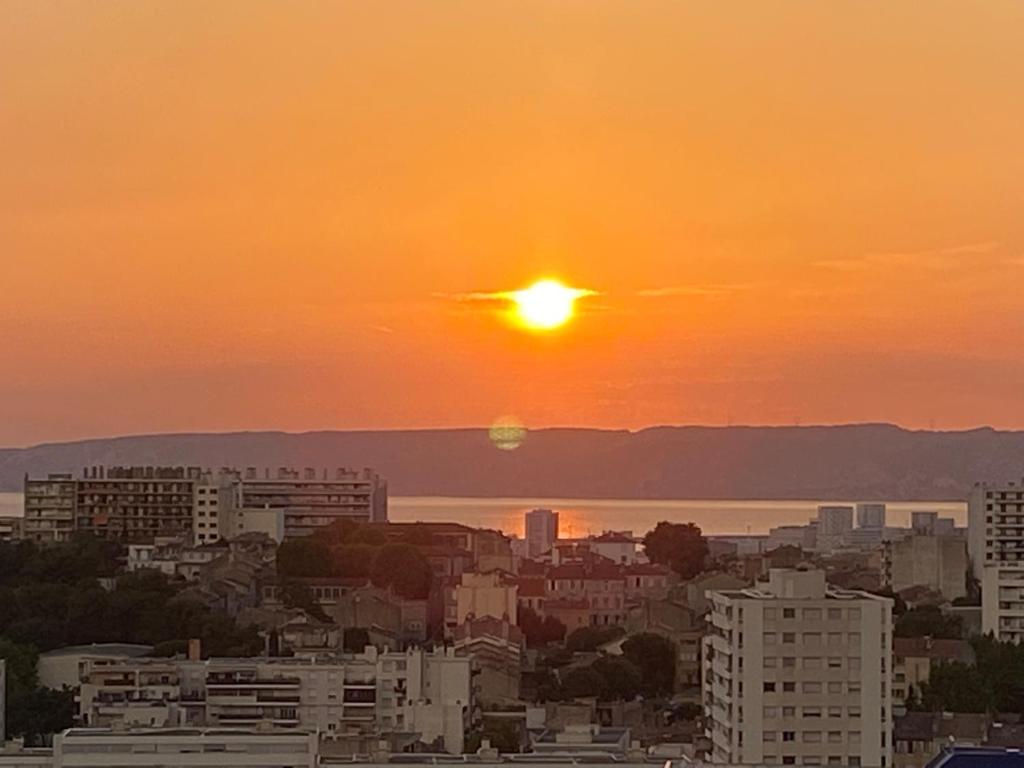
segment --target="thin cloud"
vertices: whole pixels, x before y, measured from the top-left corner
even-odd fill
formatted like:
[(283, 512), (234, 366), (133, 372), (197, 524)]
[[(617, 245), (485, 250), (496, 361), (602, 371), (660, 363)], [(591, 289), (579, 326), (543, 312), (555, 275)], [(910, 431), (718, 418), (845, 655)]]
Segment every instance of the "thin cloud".
[(749, 289), (749, 284), (691, 284), (645, 289), (637, 291), (638, 296), (655, 298), (662, 297), (714, 297), (730, 295)]
[(852, 272), (878, 267), (888, 267), (911, 266), (933, 269), (948, 269), (961, 265), (964, 261), (954, 258), (958, 256), (983, 255), (993, 252), (1002, 244), (997, 241), (985, 241), (920, 251), (902, 251), (868, 253), (858, 258), (822, 260), (814, 263), (817, 267), (839, 271)]

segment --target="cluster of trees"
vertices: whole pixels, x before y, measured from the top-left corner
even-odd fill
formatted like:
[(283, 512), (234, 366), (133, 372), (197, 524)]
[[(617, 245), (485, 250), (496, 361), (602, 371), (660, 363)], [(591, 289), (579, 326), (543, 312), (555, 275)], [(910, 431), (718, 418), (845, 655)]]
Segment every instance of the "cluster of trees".
[[(164, 654), (186, 648), (188, 638), (199, 637), (208, 653), (216, 655), (254, 655), (263, 647), (255, 629), (238, 627), (230, 616), (214, 610), (186, 590), (184, 583), (174, 582), (154, 570), (118, 574), (120, 546), (85, 534), (67, 543), (40, 548), (31, 542), (0, 543), (0, 637), (44, 651), (63, 646), (103, 642), (129, 642), (155, 645)], [(114, 581), (110, 590), (100, 585), (101, 578)]]
[(709, 551), (708, 546), (700, 528), (692, 523), (679, 524), (662, 521), (643, 538), (644, 551), (651, 562), (666, 565), (684, 579), (693, 578), (704, 570)]
[(567, 628), (557, 619), (550, 615), (542, 617), (531, 608), (524, 606), (518, 610), (518, 626), (523, 633), (528, 646), (532, 648), (542, 647), (552, 644), (561, 644), (566, 636)]
[(307, 537), (284, 542), (277, 550), (277, 570), (280, 577), (338, 577), (369, 578), (375, 586), (392, 589), (396, 595), (409, 599), (426, 599), (429, 595), (433, 580), (433, 573), (427, 560), (417, 547), (432, 543), (428, 532), (414, 528), (399, 541), (388, 543), (382, 530), (374, 526), (347, 521), (342, 521), (326, 527)]
[(929, 681), (923, 685), (921, 691), (915, 691), (908, 703), (908, 708), (929, 711), (941, 711), (975, 713), (1024, 712), (1024, 646), (997, 641), (991, 636), (972, 638), (971, 643), (976, 655), (976, 666), (956, 662), (940, 664), (931, 670)]
[(962, 617), (943, 613), (939, 607), (930, 605), (911, 608), (899, 613), (894, 624), (894, 637), (931, 637), (935, 639), (962, 639), (964, 632)]
[(123, 551), (119, 545), (84, 534), (66, 543), (40, 548), (31, 542), (0, 543), (0, 658), (7, 660), (7, 692), (8, 732), (36, 744), (45, 735), (71, 725), (74, 712), (73, 693), (39, 687), (36, 675), (36, 662), (39, 652), (69, 645), (109, 642), (128, 642), (154, 645), (156, 654), (167, 655), (185, 651), (189, 637), (202, 639), (204, 651), (212, 655), (252, 656), (263, 650), (256, 628), (241, 628), (226, 614), (213, 610), (186, 590), (184, 584), (173, 582), (157, 572), (119, 573)]
[[(623, 643), (621, 656), (602, 656), (585, 666), (553, 671), (538, 689), (539, 698), (543, 700), (566, 700), (585, 697), (596, 697), (602, 701), (631, 700), (638, 696), (657, 697), (670, 694), (674, 688), (675, 674), (675, 646), (670, 640), (652, 633), (642, 633), (628, 637)], [(553, 666), (567, 665), (572, 659), (572, 652), (566, 651), (550, 660)], [(577, 643), (585, 643), (581, 635)], [(589, 635), (586, 640), (593, 640), (595, 636)]]

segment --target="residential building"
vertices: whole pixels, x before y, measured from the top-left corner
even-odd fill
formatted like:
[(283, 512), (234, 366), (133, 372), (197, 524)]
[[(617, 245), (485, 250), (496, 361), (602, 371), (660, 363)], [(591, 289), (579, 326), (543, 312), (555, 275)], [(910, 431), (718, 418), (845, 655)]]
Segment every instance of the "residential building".
[(937, 512), (931, 511), (912, 511), (911, 516), (911, 529), (916, 533), (931, 535), (955, 535), (957, 531), (954, 518), (940, 518)]
[(230, 537), (226, 517), (226, 510), (222, 509), (219, 482), (209, 471), (203, 471), (193, 486), (193, 501), (192, 544), (196, 546), (215, 543), (223, 537)]
[(892, 694), (894, 706), (899, 707), (904, 706), (911, 695), (920, 696), (924, 683), (928, 682), (932, 670), (939, 664), (955, 662), (971, 665), (975, 663), (975, 654), (969, 642), (958, 639), (934, 639), (930, 637), (906, 638), (895, 637), (893, 641), (893, 675)]
[(98, 536), (131, 540), (144, 539), (159, 535), (191, 535), (197, 483), (202, 481), (202, 471), (199, 467), (117, 466), (107, 468), (94, 466), (85, 470), (83, 477), (74, 481), (76, 530), (86, 531)]
[(660, 635), (672, 641), (677, 651), (675, 667), (675, 692), (690, 694), (695, 700), (699, 699), (701, 682), (701, 646), (707, 630), (707, 624), (702, 615), (687, 605), (667, 599), (645, 598), (629, 609), (626, 625), (629, 634), (647, 632)]
[(78, 687), (81, 681), (81, 671), (88, 662), (112, 663), (147, 656), (153, 651), (153, 646), (142, 644), (116, 643), (99, 643), (90, 645), (67, 646), (40, 653), (36, 665), (38, 680), (40, 685), (56, 690)]
[(916, 587), (929, 589), (949, 601), (965, 596), (968, 570), (967, 543), (959, 537), (913, 534), (901, 540), (884, 542), (881, 549), (881, 584), (897, 593)]
[(477, 699), (484, 705), (498, 705), (519, 703), (523, 657), (525, 653), (525, 640), (521, 630), (506, 620), (488, 617), (468, 621), (456, 628), (453, 646), (457, 656), (467, 656), (472, 659), (475, 676), (474, 686)]
[(517, 623), (517, 597), (518, 587), (514, 575), (501, 571), (493, 571), (485, 573), (468, 572), (462, 574), (460, 583), (455, 587), (457, 614), (457, 625), (462, 625), (469, 620), (489, 617), (500, 620), (504, 619), (514, 625)]
[(402, 747), (417, 741), (436, 749), (461, 754), (474, 709), (471, 659), (455, 655), (453, 648), (431, 652), (415, 649), (402, 652), (379, 652), (371, 646), (362, 653), (283, 658), (199, 659), (196, 651), (187, 659), (89, 659), (80, 668), (79, 717), (84, 724), (120, 728), (140, 726), (247, 728), (252, 727), (297, 728), (328, 734), (359, 732), (378, 736)]
[(567, 725), (560, 730), (546, 729), (538, 734), (530, 734), (532, 752), (539, 755), (557, 755), (564, 758), (579, 757), (604, 758), (623, 758), (631, 746), (631, 734), (628, 728), (603, 727), (595, 724), (582, 724), (578, 725)]
[(768, 551), (784, 547), (795, 547), (808, 552), (816, 551), (818, 544), (817, 540), (818, 526), (816, 520), (806, 525), (784, 525), (769, 529), (768, 538), (763, 548)]
[(856, 522), (857, 528), (874, 529), (880, 530), (885, 528), (886, 524), (886, 504), (874, 502), (870, 503), (856, 503)]
[(559, 513), (549, 509), (535, 509), (525, 514), (525, 537), (527, 544), (527, 557), (535, 558), (551, 550), (558, 538)]
[(1002, 641), (1020, 642), (1024, 637), (1024, 483), (1009, 482), (1002, 484), (977, 483), (973, 488), (968, 502), (968, 549), (974, 576), (981, 583), (982, 601), (982, 628), (985, 633), (992, 632)]
[[(545, 577), (547, 582), (546, 597), (558, 600), (584, 600), (588, 606), (590, 625), (618, 625), (623, 623), (625, 616), (625, 575), (622, 568), (601, 559), (585, 563), (561, 565), (548, 568)], [(549, 610), (545, 604), (545, 614)]]
[(891, 646), (892, 600), (863, 592), (828, 588), (822, 570), (771, 570), (767, 584), (755, 589), (714, 591), (710, 596), (713, 604), (704, 645), (704, 700), (712, 763), (740, 765), (856, 765), (872, 768), (892, 766)]
[(955, 744), (958, 748), (982, 746), (986, 741), (990, 718), (984, 714), (969, 714), (942, 712), (909, 712), (895, 719), (893, 735), (894, 749), (894, 768), (925, 768), (935, 756), (941, 753), (943, 749)]
[(59, 473), (51, 473), (44, 479), (31, 479), (26, 475), (24, 479), (24, 499), (23, 532), (25, 538), (41, 543), (53, 543), (67, 540), (75, 529), (75, 512), (76, 490), (75, 482), (71, 474)]
[(315, 768), (318, 764), (318, 739), (315, 733), (296, 730), (280, 731), (259, 729), (187, 728), (115, 730), (106, 729), (72, 728), (54, 736), (52, 764), (55, 768), (108, 768), (115, 766), (138, 768), (173, 766), (180, 768), (207, 768), (211, 766), (244, 766), (248, 768)]
[(16, 541), (23, 538), (23, 531), (24, 517), (2, 516), (0, 519), (0, 541)]
[(317, 529), (340, 520), (350, 520), (358, 522), (387, 522), (387, 482), (371, 469), (355, 470), (340, 468), (331, 473), (327, 470), (280, 468), (274, 473), (264, 469), (262, 477), (255, 467), (249, 467), (244, 472), (228, 471), (221, 473), (220, 482), (236, 525), (239, 518), (246, 519), (249, 510), (282, 510), (285, 538), (309, 535)]
[(818, 552), (828, 553), (840, 548), (844, 545), (853, 528), (853, 519), (854, 507), (846, 505), (822, 505), (818, 507), (817, 520), (817, 539), (816, 548)]

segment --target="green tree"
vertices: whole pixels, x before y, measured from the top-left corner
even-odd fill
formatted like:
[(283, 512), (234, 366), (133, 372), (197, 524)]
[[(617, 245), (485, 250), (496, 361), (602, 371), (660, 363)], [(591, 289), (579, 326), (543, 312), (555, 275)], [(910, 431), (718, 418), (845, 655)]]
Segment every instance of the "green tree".
[(377, 586), (384, 588), (390, 587), (396, 594), (407, 599), (425, 599), (429, 596), (433, 580), (433, 571), (423, 554), (413, 546), (406, 544), (389, 544), (381, 548), (378, 552), (371, 571), (371, 580)]
[(960, 639), (963, 635), (963, 621), (961, 617), (952, 615), (944, 614), (938, 606), (920, 606), (908, 610), (895, 621), (894, 632), (894, 637), (930, 637), (938, 639)]
[(610, 625), (608, 626), (592, 626), (580, 627), (568, 635), (565, 640), (566, 647), (573, 652), (591, 652), (596, 651), (598, 647), (605, 643), (616, 639), (626, 634), (625, 629), (618, 626)]
[(326, 539), (320, 536), (312, 536), (285, 541), (277, 549), (276, 559), (278, 575), (286, 577), (308, 577), (333, 575), (334, 571), (332, 554), (330, 545)]
[(343, 638), (343, 647), (346, 652), (351, 653), (360, 653), (364, 651), (367, 646), (371, 644), (369, 633), (366, 628), (360, 627), (349, 627), (344, 629)]
[(300, 609), (318, 620), (326, 623), (331, 621), (316, 598), (311, 588), (303, 582), (287, 579), (280, 583), (279, 593), (283, 604), (286, 608), (293, 608)]
[(606, 656), (596, 660), (591, 666), (592, 670), (600, 675), (603, 681), (599, 696), (604, 701), (622, 700), (627, 701), (635, 699), (642, 689), (642, 678), (641, 671), (628, 658), (613, 656)]
[(43, 746), (49, 744), (53, 735), (74, 725), (76, 710), (74, 690), (66, 688), (60, 691), (44, 687), (36, 687), (27, 693), (10, 702), (8, 706), (8, 729), (11, 734), (24, 738), (27, 745), (34, 746)]
[(534, 648), (541, 647), (553, 643), (561, 643), (565, 637), (566, 628), (562, 623), (552, 616), (542, 617), (526, 605), (518, 611), (518, 625), (525, 637), (529, 647)]
[(601, 696), (606, 684), (603, 676), (597, 671), (590, 667), (584, 667), (571, 670), (563, 677), (560, 690), (561, 698), (569, 699)]
[(670, 694), (674, 689), (675, 679), (676, 647), (674, 643), (663, 636), (652, 633), (641, 633), (629, 637), (622, 645), (623, 655), (639, 669), (642, 679), (642, 688), (645, 695), (650, 696)]
[(652, 562), (666, 565), (686, 580), (691, 578), (703, 571), (709, 548), (700, 528), (692, 523), (679, 524), (662, 521), (652, 530), (647, 533), (643, 540), (645, 552)]

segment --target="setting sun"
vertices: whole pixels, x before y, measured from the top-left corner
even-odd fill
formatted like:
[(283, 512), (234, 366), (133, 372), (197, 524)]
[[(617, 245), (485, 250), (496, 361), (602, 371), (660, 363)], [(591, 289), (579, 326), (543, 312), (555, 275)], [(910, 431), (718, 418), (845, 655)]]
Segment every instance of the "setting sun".
[(562, 326), (573, 316), (575, 301), (581, 297), (592, 295), (591, 291), (567, 287), (553, 279), (545, 279), (535, 283), (526, 289), (512, 292), (509, 297), (515, 302), (517, 318), (524, 327), (535, 330), (548, 330)]

